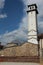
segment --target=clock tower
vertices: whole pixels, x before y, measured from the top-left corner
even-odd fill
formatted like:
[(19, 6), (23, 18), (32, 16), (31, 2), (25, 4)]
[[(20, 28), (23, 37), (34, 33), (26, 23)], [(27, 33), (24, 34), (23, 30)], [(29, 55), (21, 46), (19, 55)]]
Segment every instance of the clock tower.
[(35, 4), (31, 4), (33, 5), (28, 5), (28, 9), (27, 13), (28, 17), (28, 42), (38, 44), (37, 33), (38, 32), (37, 29), (37, 16), (38, 12), (37, 9), (37, 5)]

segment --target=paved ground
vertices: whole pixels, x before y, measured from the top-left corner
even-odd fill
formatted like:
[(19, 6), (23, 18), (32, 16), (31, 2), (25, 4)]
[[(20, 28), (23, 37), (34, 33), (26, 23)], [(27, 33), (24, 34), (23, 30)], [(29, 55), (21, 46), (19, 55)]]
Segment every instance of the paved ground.
[(38, 63), (18, 63), (6, 62), (0, 62), (0, 65), (41, 65)]

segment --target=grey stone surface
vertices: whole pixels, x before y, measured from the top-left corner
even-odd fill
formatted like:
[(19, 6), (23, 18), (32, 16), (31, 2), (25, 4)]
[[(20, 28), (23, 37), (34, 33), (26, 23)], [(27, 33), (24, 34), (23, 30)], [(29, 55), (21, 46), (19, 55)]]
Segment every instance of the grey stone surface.
[[(7, 48), (6, 48), (0, 51), (0, 56), (38, 56), (38, 44), (34, 44), (25, 42), (25, 43), (20, 46), (16, 46), (15, 44), (9, 44), (5, 47), (9, 47)], [(11, 48), (11, 46), (12, 46), (12, 47)]]

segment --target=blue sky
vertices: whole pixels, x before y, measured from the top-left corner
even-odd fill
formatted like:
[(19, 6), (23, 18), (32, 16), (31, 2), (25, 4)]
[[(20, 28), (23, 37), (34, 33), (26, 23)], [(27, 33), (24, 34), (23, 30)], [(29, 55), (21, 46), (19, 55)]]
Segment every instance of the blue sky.
[(23, 19), (24, 14), (23, 10), (24, 6), (23, 2), (20, 0), (5, 0), (5, 4), (3, 9), (2, 10), (0, 14), (6, 14), (6, 17), (2, 19), (1, 17), (0, 20), (0, 34), (2, 34), (6, 32), (7, 30), (9, 32), (18, 28), (19, 26), (19, 22), (20, 24), (22, 17)]
[(5, 44), (16, 40), (23, 41), (27, 41), (27, 16), (26, 12), (27, 8), (27, 5), (36, 3), (38, 7), (39, 14), (38, 15), (38, 27), (39, 33), (43, 33), (43, 6), (42, 8), (43, 4), (43, 0), (39, 0), (41, 1), (38, 0), (34, 1), (36, 0), (0, 0), (0, 42), (1, 40), (2, 44)]

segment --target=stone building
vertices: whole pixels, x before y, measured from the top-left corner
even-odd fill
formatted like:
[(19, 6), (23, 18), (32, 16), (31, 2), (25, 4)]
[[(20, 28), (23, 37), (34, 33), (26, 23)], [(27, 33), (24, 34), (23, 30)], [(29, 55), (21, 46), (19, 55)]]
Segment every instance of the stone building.
[(40, 58), (43, 59), (43, 34), (39, 34), (38, 36), (39, 42), (40, 49), (39, 47), (40, 54)]
[(37, 5), (35, 4), (30, 4), (32, 5), (28, 5), (27, 15), (28, 17), (28, 42), (36, 44), (38, 44), (38, 39), (37, 41), (38, 37), (37, 34), (38, 36), (38, 32), (37, 19), (37, 13), (38, 15)]
[(11, 56), (9, 57), (14, 56), (12, 57), (21, 56), (39, 56), (39, 54), (41, 58), (43, 54), (43, 34), (38, 35), (37, 24), (37, 16), (38, 12), (37, 9), (37, 5), (35, 4), (31, 4), (33, 5), (28, 5), (28, 9), (27, 13), (28, 17), (28, 38), (27, 42), (26, 42), (21, 45), (16, 44), (12, 42), (13, 43), (9, 43), (3, 47), (1, 45), (0, 48), (4, 48), (1, 50), (0, 51), (0, 56)]
[(0, 52), (0, 56), (15, 56), (13, 57), (20, 56), (38, 56), (38, 45), (36, 44), (34, 44), (26, 42), (20, 46), (15, 44), (16, 43), (9, 44), (4, 47)]

